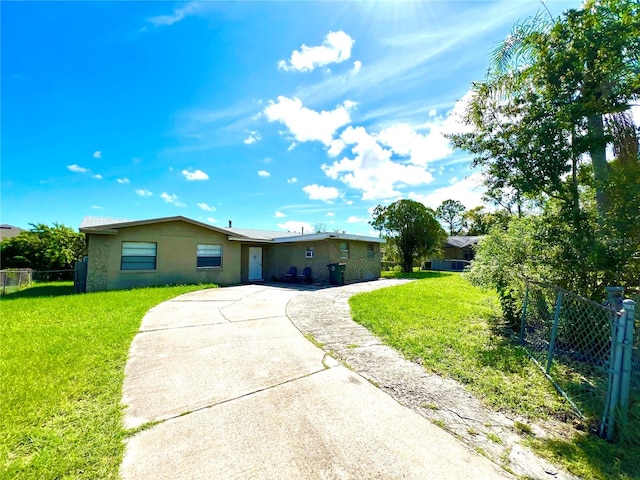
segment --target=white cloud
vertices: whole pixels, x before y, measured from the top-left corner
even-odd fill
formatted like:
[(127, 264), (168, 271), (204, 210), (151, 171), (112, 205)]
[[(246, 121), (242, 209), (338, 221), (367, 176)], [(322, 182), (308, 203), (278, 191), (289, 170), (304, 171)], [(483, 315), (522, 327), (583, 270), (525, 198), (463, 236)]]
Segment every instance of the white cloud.
[(207, 217), (207, 221), (213, 224), (214, 222), (215, 224), (218, 220), (212, 217)]
[(326, 216), (330, 217), (334, 217), (335, 215), (335, 213), (333, 212), (327, 212)]
[(259, 132), (255, 131), (250, 131), (248, 137), (242, 142), (248, 145), (255, 143), (261, 140), (262, 138)]
[(418, 201), (435, 210), (442, 202), (448, 199), (458, 200), (468, 209), (483, 205), (482, 196), (484, 193), (484, 188), (482, 185), (482, 173), (475, 173), (453, 184), (446, 187), (439, 188), (430, 193), (425, 195), (417, 194), (413, 192), (409, 193), (409, 198)]
[(130, 182), (130, 180), (128, 178), (124, 177), (122, 178), (118, 178), (116, 181), (121, 184), (129, 184)]
[(150, 191), (145, 189), (136, 189), (135, 192), (138, 196), (143, 197), (150, 197), (154, 194)]
[(354, 61), (353, 73), (358, 73), (362, 68), (362, 62), (360, 61)]
[(210, 178), (209, 177), (206, 173), (201, 170), (196, 170), (192, 172), (188, 170), (182, 170), (181, 174), (184, 176), (187, 181), (194, 181), (207, 180)]
[(279, 211), (276, 211), (274, 215), (274, 218), (282, 218), (286, 216), (285, 214)]
[(67, 168), (69, 171), (77, 173), (85, 173), (89, 172), (89, 169), (82, 167), (76, 164), (71, 164), (73, 165), (68, 165)]
[(343, 31), (331, 32), (330, 30), (321, 46), (311, 47), (303, 44), (299, 50), (294, 50), (291, 55), (289, 63), (282, 59), (278, 64), (278, 68), (287, 71), (310, 72), (317, 67), (327, 65), (333, 63), (340, 63), (350, 58), (351, 54), (351, 49), (354, 43), (353, 39)]
[(302, 190), (308, 195), (311, 200), (321, 200), (326, 202), (330, 202), (335, 199), (339, 196), (338, 190), (334, 187), (326, 187), (315, 184), (306, 186)]
[(270, 172), (264, 170), (260, 170), (257, 172), (259, 176), (264, 177), (268, 177), (270, 176)]
[(216, 210), (216, 208), (212, 206), (209, 206), (207, 203), (203, 202), (202, 202), (197, 204), (198, 207), (205, 211), (209, 211), (211, 212)]
[(280, 95), (276, 102), (271, 101), (264, 111), (269, 122), (278, 121), (286, 126), (298, 142), (319, 141), (328, 147), (331, 143), (336, 130), (350, 122), (350, 110), (356, 106), (355, 102), (347, 100), (333, 110), (318, 112), (302, 106), (301, 100), (295, 97), (291, 99)]
[(91, 208), (94, 209), (103, 209), (103, 207), (98, 205), (92, 205)]
[(291, 232), (298, 233), (302, 233), (303, 230), (309, 233), (313, 233), (313, 229), (310, 224), (306, 222), (292, 221), (288, 221), (278, 225), (278, 227), (284, 230)]
[(182, 20), (190, 15), (196, 14), (203, 7), (203, 2), (193, 1), (186, 4), (182, 7), (174, 10), (173, 14), (169, 15), (162, 15), (151, 17), (147, 21), (157, 27), (162, 26), (169, 26)]
[(92, 178), (97, 179), (101, 179), (103, 178), (101, 174), (96, 174), (92, 176)]
[(640, 105), (635, 105), (631, 107), (630, 112), (631, 116), (636, 127), (640, 127)]
[(406, 124), (397, 124), (383, 130), (377, 135), (380, 143), (390, 148), (394, 154), (402, 156), (409, 157), (411, 164), (425, 166), (434, 161), (445, 158), (452, 154), (453, 152), (448, 139), (443, 136), (443, 124), (427, 122), (424, 126), (429, 129), (429, 133), (423, 135), (417, 132), (410, 126)]
[(339, 161), (335, 161), (332, 165), (323, 165), (322, 168), (327, 176), (341, 181), (350, 187), (362, 191), (362, 200), (387, 199), (399, 196), (400, 192), (396, 189), (402, 184), (414, 185), (427, 184), (434, 180), (432, 175), (422, 167), (397, 163), (391, 160), (392, 152), (384, 148), (377, 142), (376, 137), (370, 134), (362, 127), (348, 127), (341, 135), (341, 139), (348, 145), (356, 145), (350, 150), (354, 155), (353, 160), (346, 157)]
[(159, 196), (167, 203), (172, 204), (179, 207), (184, 207), (187, 205), (179, 201), (177, 195), (173, 194), (168, 194), (164, 192)]
[(360, 223), (365, 222), (368, 220), (366, 219), (355, 216), (351, 216), (347, 219), (347, 223)]
[(436, 109), (433, 109), (429, 110), (429, 114), (428, 112), (429, 117), (435, 117), (437, 115), (437, 111)]
[(334, 139), (331, 143), (329, 149), (327, 150), (327, 154), (331, 157), (335, 157), (341, 153), (344, 149), (346, 145), (344, 141), (340, 139)]
[(295, 177), (291, 177), (293, 178), (287, 179), (287, 183), (291, 183), (292, 184), (297, 182), (299, 180)]
[(101, 151), (95, 151), (92, 156), (94, 157), (92, 158), (100, 159), (101, 157)]

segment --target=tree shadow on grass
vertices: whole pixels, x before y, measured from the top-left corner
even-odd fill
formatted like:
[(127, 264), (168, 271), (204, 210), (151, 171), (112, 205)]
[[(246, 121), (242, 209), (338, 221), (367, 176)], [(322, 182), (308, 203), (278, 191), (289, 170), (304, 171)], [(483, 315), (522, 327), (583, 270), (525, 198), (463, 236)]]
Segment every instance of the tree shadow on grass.
[(74, 289), (73, 282), (64, 281), (62, 282), (54, 282), (43, 284), (36, 284), (25, 289), (6, 294), (0, 298), (3, 301), (13, 300), (23, 298), (53, 297), (70, 295), (74, 295)]
[(433, 271), (421, 271), (407, 272), (387, 271), (382, 274), (382, 278), (400, 278), (423, 279), (438, 278), (445, 277), (458, 274), (453, 272)]

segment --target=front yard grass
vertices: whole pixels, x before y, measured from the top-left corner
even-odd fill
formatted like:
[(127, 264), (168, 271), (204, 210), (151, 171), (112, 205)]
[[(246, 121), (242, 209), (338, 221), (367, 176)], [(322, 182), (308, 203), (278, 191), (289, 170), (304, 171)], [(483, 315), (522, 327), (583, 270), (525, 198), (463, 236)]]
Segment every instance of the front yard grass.
[(127, 434), (122, 423), (121, 389), (129, 346), (146, 311), (153, 306), (181, 294), (206, 287), (202, 286), (157, 287), (74, 295), (71, 281), (37, 285), (1, 298), (0, 345), (1, 396), (0, 401), (0, 459), (2, 467), (0, 478), (45, 479), (83, 478), (88, 479), (116, 479), (124, 450), (123, 441)]
[[(349, 299), (353, 318), (413, 361), (418, 362), (431, 372), (460, 381), (488, 407), (511, 414), (520, 415), (530, 420), (566, 417), (570, 406), (561, 398), (520, 346), (511, 341), (500, 328), (499, 309), (495, 293), (470, 285), (460, 274), (428, 271), (405, 274), (398, 272), (382, 272), (388, 278), (410, 277), (419, 281), (356, 295)], [(640, 479), (640, 448), (636, 446), (610, 444), (588, 433), (577, 433), (571, 441), (559, 439), (549, 440), (532, 437), (526, 441), (534, 450), (585, 479)]]

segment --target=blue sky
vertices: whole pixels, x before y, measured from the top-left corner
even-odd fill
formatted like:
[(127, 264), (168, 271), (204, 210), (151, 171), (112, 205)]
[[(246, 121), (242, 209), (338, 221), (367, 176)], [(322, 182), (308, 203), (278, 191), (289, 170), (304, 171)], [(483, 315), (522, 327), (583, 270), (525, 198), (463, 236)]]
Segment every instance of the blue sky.
[[(504, 1), (338, 2), (2, 2), (1, 9), (1, 222), (27, 228), (29, 223), (62, 223), (77, 229), (84, 215), (136, 219), (181, 215), (224, 227), (230, 219), (235, 227), (298, 231), (323, 223), (328, 229), (368, 235), (372, 207), (411, 197), (435, 209), (445, 198), (459, 199), (470, 209), (482, 203), (477, 172), (470, 171), (468, 155), (451, 150), (442, 133), (460, 128), (455, 117), (463, 111), (470, 84), (484, 77), (491, 51), (517, 21), (536, 13), (543, 5), (535, 0)], [(550, 1), (546, 5), (555, 16), (580, 2)]]

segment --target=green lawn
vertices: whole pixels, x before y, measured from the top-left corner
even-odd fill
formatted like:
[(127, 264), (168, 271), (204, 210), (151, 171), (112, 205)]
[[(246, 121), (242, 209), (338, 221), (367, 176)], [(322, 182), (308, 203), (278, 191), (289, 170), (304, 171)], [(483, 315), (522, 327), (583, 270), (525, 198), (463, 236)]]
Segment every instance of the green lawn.
[[(378, 290), (353, 296), (350, 301), (353, 318), (409, 358), (422, 364), (427, 370), (460, 381), (490, 408), (527, 417), (532, 420), (551, 417), (564, 417), (569, 408), (523, 350), (507, 338), (501, 329), (497, 299), (494, 293), (470, 285), (460, 274), (440, 272), (416, 272), (409, 274), (394, 272), (382, 272), (386, 278), (408, 277), (420, 280), (392, 288)], [(569, 471), (586, 479), (640, 479), (640, 446), (609, 444), (593, 435), (577, 432), (573, 441), (529, 439), (530, 446), (539, 453), (566, 467)]]
[(161, 287), (74, 295), (71, 281), (48, 284), (41, 284), (3, 297), (0, 301), (0, 370), (2, 375), (0, 409), (0, 444), (1, 478), (42, 479), (82, 478), (91, 479), (116, 479), (124, 448), (123, 441), (127, 434), (122, 427), (121, 387), (128, 349), (146, 311), (154, 305), (183, 293), (205, 288), (201, 286)]

